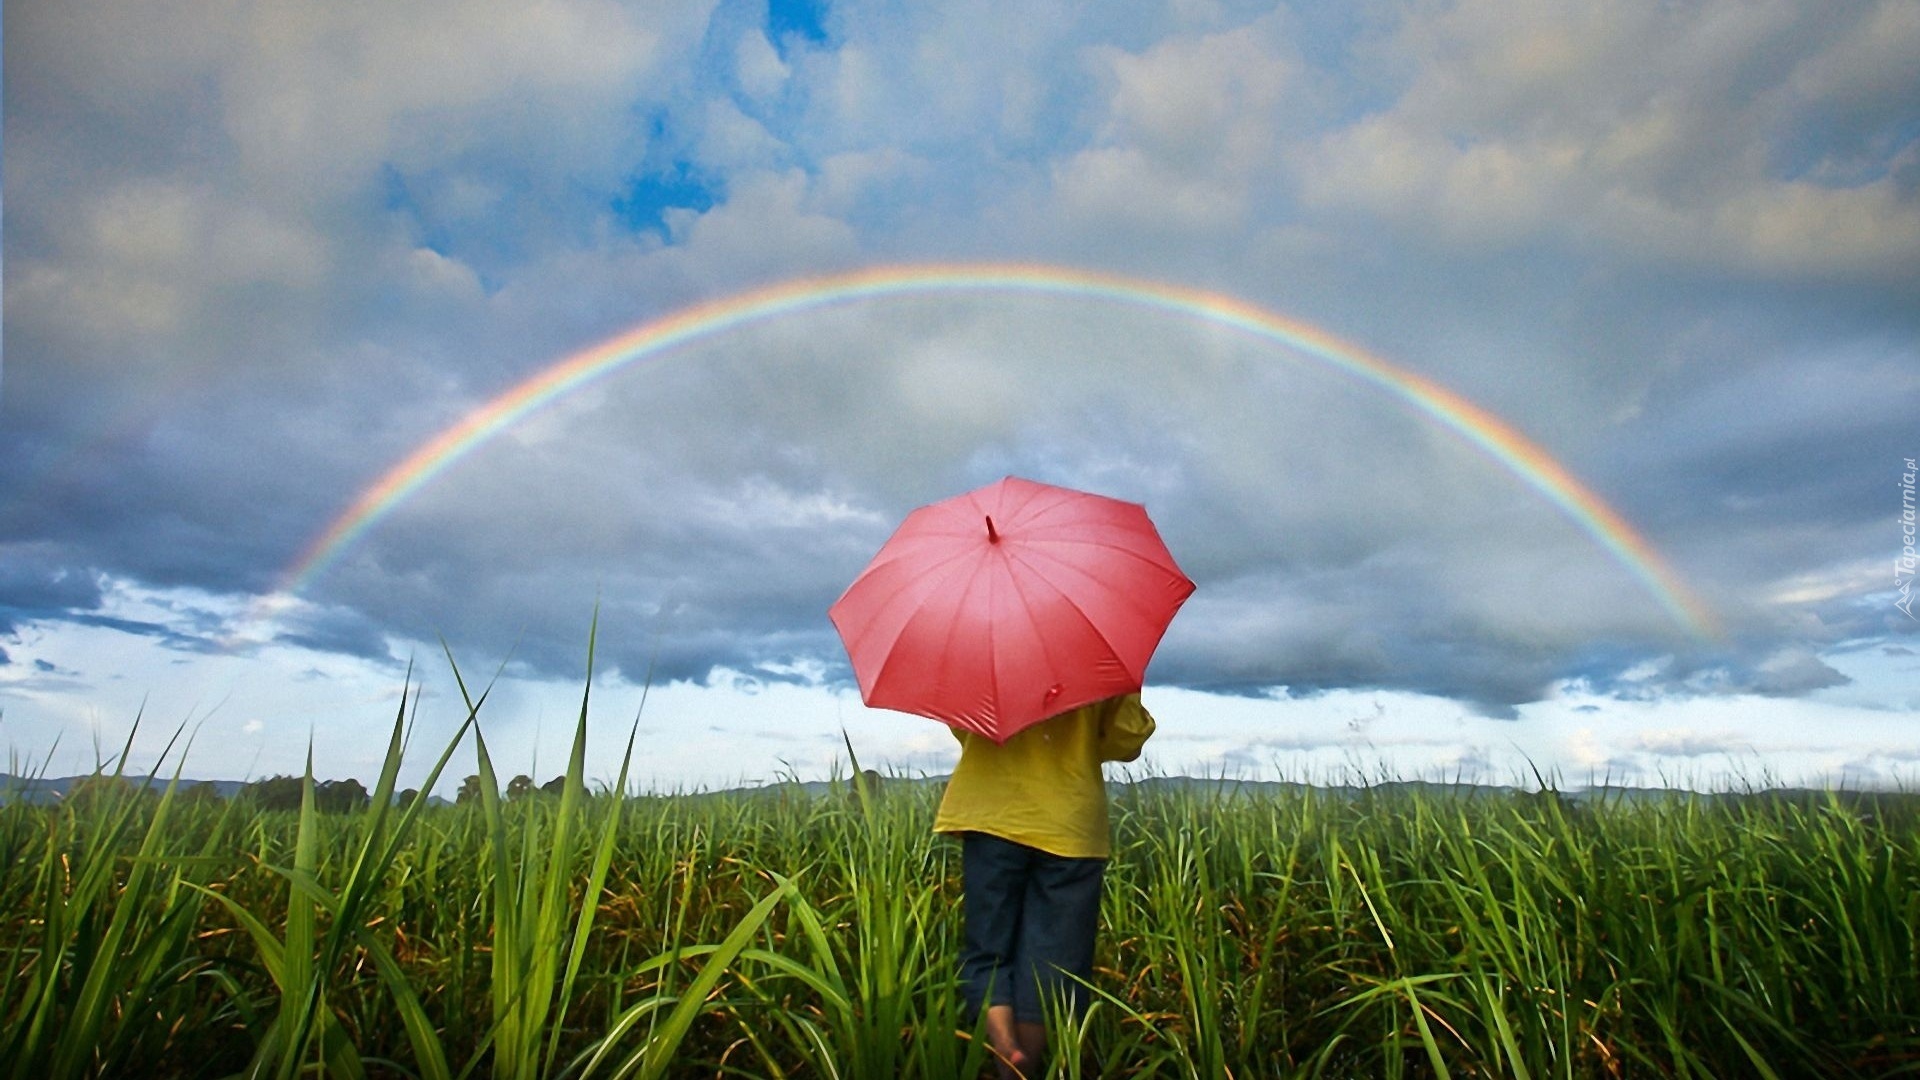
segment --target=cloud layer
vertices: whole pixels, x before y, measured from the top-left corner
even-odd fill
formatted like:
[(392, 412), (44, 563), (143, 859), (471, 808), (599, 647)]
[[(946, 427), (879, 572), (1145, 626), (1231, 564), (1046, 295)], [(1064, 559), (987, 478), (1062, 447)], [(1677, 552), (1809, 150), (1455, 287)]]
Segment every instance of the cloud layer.
[[(185, 650), (284, 643), (386, 661), (398, 642), (434, 638), (544, 674), (576, 670), (578, 629), (597, 602), (611, 663), (627, 676), (705, 681), (718, 669), (803, 681), (846, 677), (824, 610), (909, 508), (1011, 472), (1145, 501), (1199, 588), (1152, 669), (1155, 681), (1239, 695), (1395, 689), (1452, 698), (1497, 718), (1571, 681), (1628, 700), (1748, 694), (1791, 698), (1845, 683), (1823, 650), (1915, 635), (1891, 601), (1898, 477), (1920, 410), (1920, 14), (1912, 4), (1550, 4), (1472, 0), (1440, 6), (1109, 4), (1088, 11), (833, 3), (799, 24), (753, 3), (347, 4), (28, 2), (9, 8), (6, 66), (6, 364), (0, 412), (0, 665), (37, 626), (98, 623), (115, 588), (182, 589), (225, 599), (198, 629), (121, 627)], [(561, 357), (641, 322), (771, 281), (891, 261), (1033, 259), (1218, 290), (1330, 330), (1467, 397), (1528, 433), (1634, 522), (1720, 616), (1724, 640), (1691, 639), (1619, 562), (1481, 450), (1324, 364), (1221, 328), (1083, 299), (911, 297), (833, 308), (725, 334), (627, 369), (518, 424), (413, 496), (259, 628), (246, 613), (364, 486), (448, 424)], [(1644, 749), (1694, 754), (1692, 735)]]

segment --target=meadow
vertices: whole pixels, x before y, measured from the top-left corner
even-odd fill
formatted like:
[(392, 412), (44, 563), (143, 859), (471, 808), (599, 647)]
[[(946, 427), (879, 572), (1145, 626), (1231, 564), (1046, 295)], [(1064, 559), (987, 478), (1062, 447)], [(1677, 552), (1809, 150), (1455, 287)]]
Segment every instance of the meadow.
[[(323, 813), (308, 782), (299, 811), (102, 782), (58, 805), (0, 807), (0, 1073), (13, 1077), (977, 1077), (990, 1073), (983, 1038), (964, 1027), (953, 971), (961, 933), (958, 844), (929, 834), (939, 784), (896, 781), (819, 795), (792, 784), (746, 793), (625, 796), (626, 768), (608, 789), (588, 790), (584, 705), (561, 791), (505, 799), (480, 732), (484, 693), (421, 787), (430, 790), (458, 749), (478, 750), (481, 798), (455, 807), (395, 797), (409, 710), (399, 709), (384, 771), (364, 807)], [(1051, 1075), (1065, 1077), (1887, 1077), (1920, 1075), (1920, 812), (1911, 796), (1776, 795), (1569, 799), (1556, 793), (1393, 785), (1252, 792), (1145, 781), (1117, 789), (1094, 1006), (1082, 1024), (1053, 1024)]]

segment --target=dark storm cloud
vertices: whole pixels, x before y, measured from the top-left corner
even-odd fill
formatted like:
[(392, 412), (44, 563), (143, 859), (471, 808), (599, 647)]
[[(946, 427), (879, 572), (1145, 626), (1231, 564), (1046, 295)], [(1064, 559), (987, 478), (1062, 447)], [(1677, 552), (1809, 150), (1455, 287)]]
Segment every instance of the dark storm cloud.
[(1594, 690), (1626, 699), (1646, 701), (1700, 695), (1750, 694), (1766, 697), (1798, 698), (1816, 690), (1845, 685), (1852, 680), (1813, 654), (1808, 646), (1786, 646), (1768, 655), (1754, 656), (1730, 652), (1714, 657), (1668, 658), (1640, 668), (1623, 671), (1617, 667), (1597, 668), (1583, 679)]
[(110, 611), (113, 582), (245, 600), (267, 590), (382, 471), (489, 398), (615, 330), (762, 282), (895, 259), (993, 257), (1080, 263), (1219, 289), (1324, 326), (1505, 416), (1632, 520), (1726, 624), (1723, 641), (1693, 641), (1632, 572), (1486, 453), (1349, 374), (1231, 332), (1095, 301), (899, 299), (798, 316), (686, 346), (578, 391), (483, 446), (385, 516), (268, 619), (279, 643), (382, 661), (443, 637), (464, 664), (574, 677), (597, 611), (600, 663), (630, 680), (846, 679), (825, 609), (910, 508), (1011, 471), (1146, 501), (1199, 589), (1155, 660), (1154, 681), (1246, 695), (1370, 688), (1436, 693), (1504, 717), (1570, 679), (1625, 697), (1704, 694), (1804, 695), (1844, 681), (1817, 653), (1842, 641), (1912, 639), (1854, 568), (1887, 558), (1888, 472), (1920, 408), (1913, 293), (1920, 288), (1920, 180), (1910, 8), (1620, 4), (1597, 34), (1566, 12), (1495, 0), (1391, 11), (1364, 25), (1317, 13), (1110, 8), (1071, 19), (834, 4), (829, 34), (769, 39), (747, 5), (671, 5), (644, 20), (616, 7), (425, 4), (316, 13), (326, 34), (284, 32), (275, 8), (99, 3), (13, 5), (7, 32), (7, 380), (0, 425), (0, 634), (44, 620), (113, 627), (187, 650), (222, 640), (242, 619), (183, 603), (160, 622)]
[(0, 633), (14, 633), (22, 622), (97, 610), (102, 603), (102, 591), (97, 576), (70, 568), (57, 546), (43, 543), (14, 543), (0, 546)]
[(0, 635), (16, 636), (33, 624), (58, 623), (102, 628), (156, 640), (167, 648), (204, 653), (218, 651), (219, 620), (183, 608), (176, 609), (177, 618), (168, 623), (122, 617), (105, 611), (107, 595), (103, 588), (101, 571), (73, 566), (56, 545), (36, 542), (0, 544)]
[[(105, 611), (107, 596), (102, 586), (103, 573), (85, 565), (76, 566), (68, 563), (69, 554), (52, 545), (36, 542), (0, 544), (0, 635), (17, 636), (35, 624), (63, 624), (102, 628), (153, 640), (166, 648), (195, 653), (219, 652), (218, 621), (181, 608), (170, 622), (122, 617)], [(43, 673), (52, 671), (41, 659), (34, 663)]]
[(381, 626), (358, 611), (338, 609), (319, 609), (295, 614), (282, 619), (283, 629), (276, 633), (275, 640), (282, 643), (324, 652), (337, 653), (386, 662), (395, 662), (386, 634)]

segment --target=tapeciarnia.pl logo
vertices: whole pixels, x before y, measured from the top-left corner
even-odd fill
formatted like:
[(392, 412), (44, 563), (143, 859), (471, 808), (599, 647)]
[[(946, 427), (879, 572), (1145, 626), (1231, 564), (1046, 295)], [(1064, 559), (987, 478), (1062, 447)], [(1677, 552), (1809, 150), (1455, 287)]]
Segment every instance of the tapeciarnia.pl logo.
[(1916, 517), (1915, 494), (1916, 458), (1906, 458), (1901, 476), (1902, 510), (1900, 517), (1903, 544), (1900, 557), (1895, 561), (1895, 582), (1898, 593), (1895, 605), (1911, 619), (1917, 619), (1912, 609), (1913, 597), (1911, 590), (1916, 569)]

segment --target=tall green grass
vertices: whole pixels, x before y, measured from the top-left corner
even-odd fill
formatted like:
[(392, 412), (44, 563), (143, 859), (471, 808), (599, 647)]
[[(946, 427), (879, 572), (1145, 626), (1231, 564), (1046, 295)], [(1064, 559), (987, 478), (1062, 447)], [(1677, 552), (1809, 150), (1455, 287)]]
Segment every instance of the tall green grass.
[[(483, 798), (456, 808), (393, 800), (414, 706), (403, 696), (372, 805), (348, 815), (316, 811), (310, 774), (298, 813), (107, 784), (65, 805), (0, 807), (0, 1073), (12, 1076), (979, 1077), (989, 1062), (980, 1033), (966, 1028), (954, 975), (961, 919), (957, 845), (929, 834), (938, 785), (902, 781), (818, 797), (791, 783), (753, 793), (626, 796), (626, 761), (588, 763), (584, 694), (561, 795), (503, 801), (481, 729), (488, 694), (467, 694), (467, 723), (435, 759), (426, 790), (463, 746), (478, 759)], [(1750, 795), (1577, 802), (1557, 795), (1404, 787), (1231, 794), (1148, 781), (1119, 787), (1093, 1007), (1082, 1024), (1055, 1026), (1053, 1075), (1203, 1077), (1887, 1077), (1920, 1075), (1920, 814), (1912, 797)], [(588, 790), (589, 769), (618, 776), (608, 790)]]

